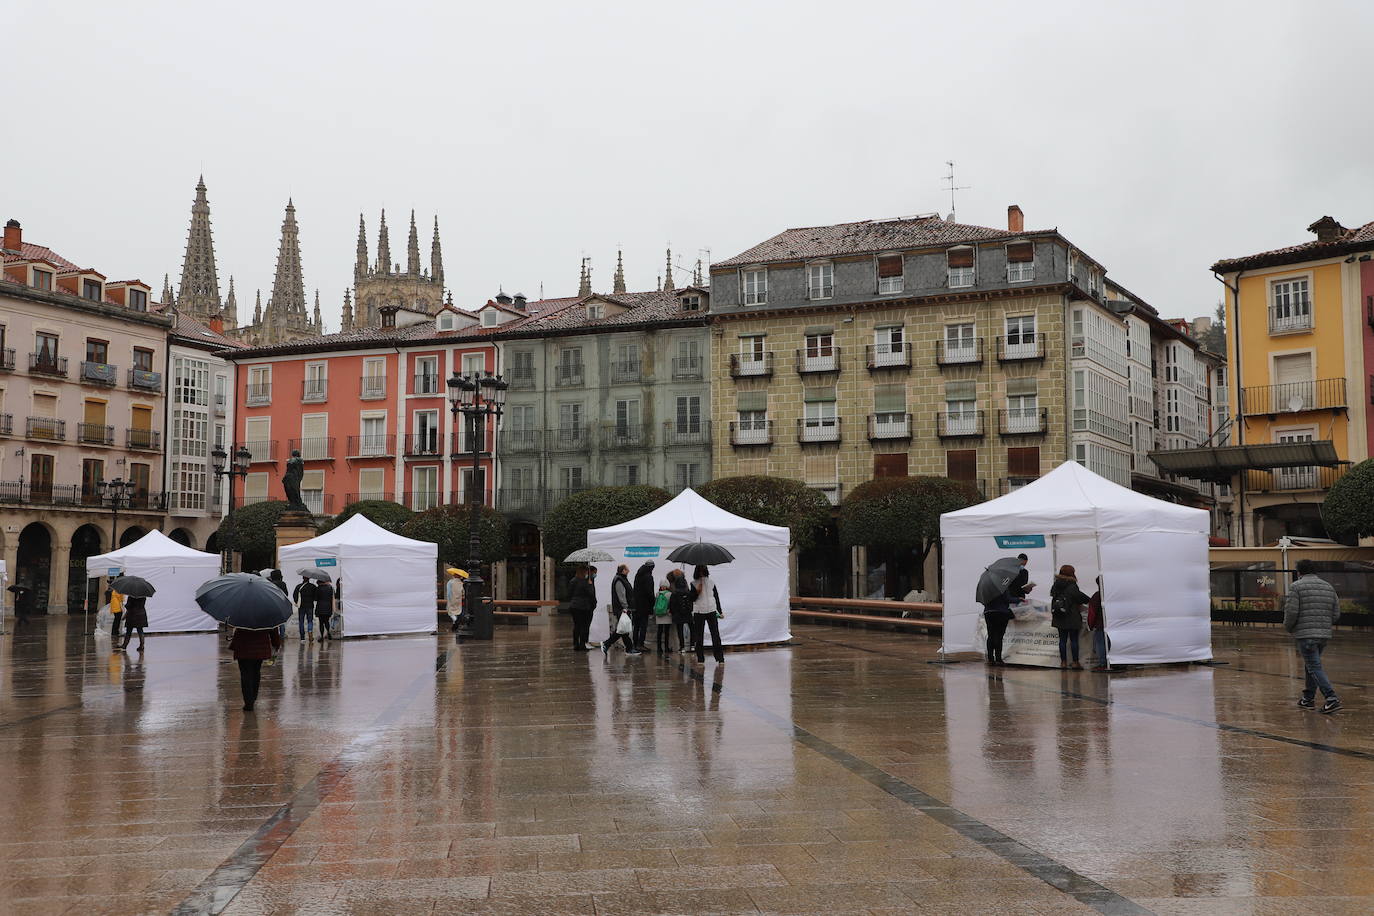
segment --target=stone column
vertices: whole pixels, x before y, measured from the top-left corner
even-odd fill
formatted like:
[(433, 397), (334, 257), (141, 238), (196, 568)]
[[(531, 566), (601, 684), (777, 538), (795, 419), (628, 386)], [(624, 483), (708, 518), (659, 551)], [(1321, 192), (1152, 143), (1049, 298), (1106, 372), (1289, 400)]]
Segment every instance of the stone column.
[(69, 582), (71, 549), (69, 541), (61, 544), (55, 537), (52, 547), (50, 566), (50, 582), (47, 613), (51, 615), (67, 613), (67, 595)]
[(850, 593), (849, 597), (860, 598), (864, 597), (865, 593), (867, 569), (867, 549), (863, 546), (855, 546), (850, 549)]
[(274, 561), (280, 569), (279, 551), (282, 547), (307, 541), (317, 536), (318, 532), (313, 518), (309, 513), (288, 511), (284, 513), (275, 526), (277, 554)]

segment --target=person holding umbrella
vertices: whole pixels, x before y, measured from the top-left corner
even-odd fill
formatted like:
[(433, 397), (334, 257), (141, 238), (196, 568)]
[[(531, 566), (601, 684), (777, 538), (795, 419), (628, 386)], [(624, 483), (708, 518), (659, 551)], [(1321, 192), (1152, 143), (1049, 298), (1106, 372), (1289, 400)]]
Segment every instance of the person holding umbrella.
[(1019, 591), (1019, 598), (1031, 587), (1027, 581), (1028, 575), (1024, 567), (1027, 556), (1023, 554), (1016, 557), (1005, 557), (995, 561), (985, 569), (976, 586), (976, 600), (984, 606), (984, 617), (987, 635), (986, 640), (986, 663), (997, 667), (1003, 664), (1003, 645), (1006, 628), (1014, 616), (1009, 608), (1013, 590)]
[(588, 566), (584, 565), (577, 569), (571, 582), (569, 608), (573, 618), (573, 626), (572, 647), (574, 651), (588, 651), (587, 642), (591, 623), (597, 599), (594, 586), (591, 581)]
[(456, 633), (459, 629), (464, 615), (464, 586), (469, 574), (464, 570), (449, 566), (446, 570), (449, 577), (445, 584), (446, 611), (452, 622), (451, 630)]
[(252, 711), (258, 695), (263, 662), (272, 658), (282, 643), (278, 628), (289, 619), (292, 608), (285, 595), (268, 580), (254, 574), (232, 573), (209, 580), (198, 589), (195, 596), (197, 603), (205, 613), (231, 627), (229, 646), (239, 667), (244, 711)]
[(155, 594), (155, 588), (145, 579), (135, 576), (121, 576), (111, 581), (112, 599), (113, 606), (113, 595), (123, 596), (122, 614), (125, 630), (123, 642), (118, 648), (122, 651), (127, 648), (136, 628), (139, 638), (138, 652), (145, 651), (145, 628), (149, 625), (146, 609), (146, 600)]
[(710, 579), (708, 566), (698, 564), (694, 570), (694, 582), (691, 590), (694, 597), (691, 622), (692, 638), (698, 663), (704, 663), (704, 630), (708, 625), (712, 638), (713, 657), (717, 663), (724, 663), (724, 656), (718, 622), (721, 616), (718, 591)]
[(331, 621), (334, 611), (334, 590), (330, 579), (326, 574), (320, 573), (325, 577), (316, 585), (314, 610), (318, 623), (318, 627), (322, 641), (333, 637)]
[(302, 579), (294, 589), (291, 597), (295, 605), (298, 621), (299, 639), (304, 640), (313, 640), (314, 626), (314, 609), (316, 594), (316, 581), (306, 573), (314, 570), (301, 570)]

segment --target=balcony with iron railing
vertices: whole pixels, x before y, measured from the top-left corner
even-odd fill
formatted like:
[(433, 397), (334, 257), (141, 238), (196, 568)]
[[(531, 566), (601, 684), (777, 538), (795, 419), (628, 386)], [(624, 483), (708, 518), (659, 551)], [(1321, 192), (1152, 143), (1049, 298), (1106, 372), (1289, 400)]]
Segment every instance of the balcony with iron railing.
[(978, 438), (984, 436), (984, 410), (974, 411), (942, 412), (936, 413), (936, 428), (937, 436), (942, 439), (961, 438)]
[(40, 440), (65, 441), (65, 420), (46, 417), (35, 417), (31, 416), (27, 418), (26, 431), (26, 438)]
[(328, 380), (323, 378), (303, 380), (302, 403), (321, 403), (327, 401), (328, 393)]
[(500, 488), (497, 494), (497, 508), (503, 511), (515, 513), (536, 513), (542, 510), (543, 504), (544, 491), (536, 488)]
[(754, 447), (771, 446), (773, 439), (773, 421), (768, 420), (744, 422), (733, 421), (729, 423), (729, 433), (731, 445), (737, 447)]
[(584, 364), (580, 363), (560, 363), (555, 366), (555, 387), (578, 387), (583, 385), (585, 381), (585, 369)]
[(259, 383), (246, 385), (246, 405), (250, 407), (270, 405), (272, 388), (271, 383)]
[(1044, 341), (1042, 335), (1036, 334), (1028, 339), (1024, 334), (1013, 339), (1003, 336), (996, 337), (998, 362), (1006, 362), (1044, 359)]
[(1274, 334), (1281, 334), (1308, 331), (1314, 327), (1313, 314), (1310, 301), (1304, 298), (1297, 302), (1281, 306), (1269, 305), (1268, 310), (1269, 333)]
[(334, 459), (335, 439), (331, 437), (315, 437), (289, 439), (288, 448), (291, 452), (299, 451), (302, 459), (306, 461), (330, 461)]
[(936, 341), (936, 362), (938, 366), (979, 365), (984, 361), (984, 338), (979, 337), (966, 340), (953, 340), (945, 339)]
[[(61, 485), (39, 481), (0, 481), (0, 504), (12, 505), (47, 506), (108, 512), (112, 509), (108, 498), (102, 497), (98, 490), (86, 488), (79, 484)], [(167, 494), (153, 491), (135, 491), (129, 495), (127, 502), (120, 506), (120, 511), (139, 512), (164, 512), (167, 504)]]
[(838, 372), (840, 367), (840, 347), (836, 346), (829, 347), (798, 349), (796, 353), (796, 370), (798, 374), (808, 374)]
[(160, 449), (160, 443), (161, 435), (160, 431), (141, 428), (126, 428), (126, 448), (133, 449), (155, 451)]
[(115, 387), (118, 382), (118, 368), (112, 364), (83, 360), (80, 364), (79, 376), (81, 383), (105, 387)]
[(13, 371), (15, 368), (16, 356), (14, 348), (0, 348), (0, 371)]
[(797, 441), (802, 444), (837, 443), (841, 441), (841, 417), (803, 418), (797, 420)]
[(349, 436), (347, 442), (348, 458), (387, 458), (394, 457), (396, 437), (389, 434), (373, 435)]
[(245, 442), (243, 447), (249, 451), (251, 463), (275, 463), (278, 459), (278, 440), (251, 440)]
[(573, 487), (559, 488), (548, 491), (548, 507), (553, 508), (568, 498), (591, 488), (586, 485), (580, 485)]
[(869, 371), (875, 371), (889, 369), (910, 369), (912, 362), (912, 351), (910, 343), (884, 343), (867, 345), (865, 349), (866, 364)]
[(360, 400), (373, 400), (385, 398), (387, 393), (386, 388), (386, 375), (365, 375), (360, 378)]
[[(451, 434), (451, 450), (456, 455), (470, 457), (472, 452), (472, 444), (469, 437), (470, 430), (466, 425), (462, 431)], [(478, 455), (490, 455), (492, 448), (492, 440), (491, 431), (484, 424), (479, 426), (477, 434)]]
[(334, 499), (333, 494), (318, 490), (301, 490), (301, 497), (308, 510), (314, 515), (330, 515), (334, 513)]
[(364, 492), (349, 493), (345, 494), (345, 505), (363, 501), (377, 501), (394, 502), (396, 494), (390, 491), (362, 491)]
[(227, 415), (227, 396), (223, 394), (215, 394), (213, 398), (213, 410), (215, 415), (219, 417), (223, 417)]
[(509, 379), (510, 388), (515, 389), (527, 390), (535, 388), (535, 376), (533, 366), (517, 366), (512, 368)]
[[(160, 392), (162, 388), (162, 373), (138, 368), (128, 370), (127, 384), (130, 389), (151, 392)], [(270, 400), (270, 392), (267, 400)]]
[(0, 415), (0, 436), (11, 436), (13, 433), (13, 415), (6, 413)]
[(44, 353), (30, 353), (29, 372), (33, 374), (61, 377), (68, 377), (68, 358), (53, 356)]
[(651, 441), (651, 428), (648, 424), (634, 423), (616, 423), (607, 425), (601, 429), (601, 448), (608, 450), (638, 449), (647, 447)]
[(440, 396), (441, 380), (437, 374), (422, 373), (413, 375), (411, 394), (418, 396)]
[(998, 411), (999, 423), (999, 435), (1006, 436), (1035, 435), (1045, 435), (1048, 430), (1048, 408), (1022, 408), (1020, 409), (1003, 409)]
[(702, 379), (704, 375), (704, 358), (700, 356), (679, 356), (672, 359), (672, 379), (677, 380)]
[(882, 412), (868, 415), (868, 440), (876, 441), (910, 440), (912, 436), (912, 414), (901, 412)]
[(538, 453), (541, 449), (543, 437), (541, 430), (518, 428), (507, 428), (500, 431), (500, 446), (502, 453), (508, 455)]
[(711, 441), (711, 420), (690, 417), (684, 421), (666, 421), (663, 425), (663, 436), (661, 444), (666, 447), (676, 447), (709, 445)]
[(642, 366), (640, 360), (617, 360), (611, 362), (611, 381), (619, 383), (638, 381), (642, 376)]
[(731, 354), (729, 372), (732, 378), (753, 377), (768, 377), (773, 375), (773, 351), (765, 351), (758, 354)]
[(591, 446), (591, 438), (587, 427), (580, 425), (555, 428), (547, 431), (546, 443), (549, 451), (564, 452), (575, 452), (588, 450)]
[(437, 430), (429, 430), (423, 433), (409, 433), (404, 436), (404, 456), (413, 458), (438, 457), (442, 455), (440, 438)]
[(1248, 493), (1311, 491), (1325, 491), (1348, 472), (1350, 465), (1339, 465), (1334, 467), (1310, 466), (1245, 471), (1245, 488)]
[(86, 423), (82, 422), (77, 425), (78, 439), (81, 444), (112, 446), (114, 442), (114, 427), (109, 425)]
[(441, 505), (442, 494), (437, 489), (433, 490), (406, 491), (402, 495), (401, 503), (415, 512), (423, 512)]
[(1329, 378), (1320, 380), (1284, 383), (1275, 385), (1248, 387), (1241, 390), (1240, 404), (1242, 416), (1282, 414), (1316, 410), (1345, 410), (1347, 405), (1346, 378)]

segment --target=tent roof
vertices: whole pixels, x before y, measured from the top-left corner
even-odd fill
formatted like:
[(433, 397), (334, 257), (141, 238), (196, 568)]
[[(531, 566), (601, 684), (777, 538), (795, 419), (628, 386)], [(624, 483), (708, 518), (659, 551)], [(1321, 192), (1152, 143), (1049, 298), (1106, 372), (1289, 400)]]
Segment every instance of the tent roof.
[(711, 503), (689, 488), (662, 506), (632, 521), (588, 531), (588, 546), (613, 546), (642, 541), (668, 543), (709, 541), (728, 546), (790, 545), (789, 528), (756, 522), (730, 513)]
[(409, 552), (421, 547), (437, 554), (437, 545), (431, 542), (408, 538), (382, 528), (361, 514), (355, 514), (343, 523), (323, 534), (309, 540), (281, 547), (280, 553), (282, 557), (296, 555), (335, 551), (341, 548), (400, 548)]
[(942, 535), (1015, 534), (1024, 533), (1077, 534), (1106, 529), (1159, 530), (1208, 533), (1210, 525), (1208, 511), (1167, 502), (1130, 490), (1093, 473), (1074, 461), (1066, 461), (1038, 480), (1002, 497), (940, 516)]
[(103, 567), (121, 566), (133, 559), (152, 559), (167, 560), (188, 559), (211, 560), (218, 563), (220, 558), (215, 554), (199, 551), (176, 542), (154, 529), (128, 545), (98, 556), (88, 558), (87, 563), (88, 569)]

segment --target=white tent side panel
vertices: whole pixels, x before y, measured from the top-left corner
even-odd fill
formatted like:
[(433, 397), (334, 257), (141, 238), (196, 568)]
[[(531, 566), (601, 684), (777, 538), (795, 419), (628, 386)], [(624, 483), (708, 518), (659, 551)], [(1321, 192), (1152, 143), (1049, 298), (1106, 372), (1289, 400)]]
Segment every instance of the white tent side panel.
[(1110, 642), (1109, 658), (1113, 664), (1144, 664), (1207, 660), (1212, 658), (1207, 535), (1194, 533), (1121, 531), (1103, 533), (1100, 537), (1102, 564), (1105, 569), (1103, 603)]
[(111, 568), (119, 568), (126, 575), (147, 579), (157, 592), (146, 603), (150, 633), (214, 631), (219, 623), (204, 613), (195, 601), (195, 591), (205, 582), (219, 575), (220, 559), (217, 555), (200, 552), (179, 544), (154, 530), (131, 544), (108, 553), (88, 558), (86, 562), (88, 579), (105, 576)]

